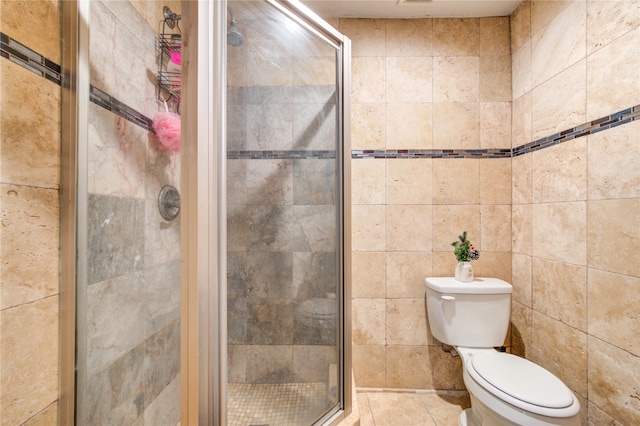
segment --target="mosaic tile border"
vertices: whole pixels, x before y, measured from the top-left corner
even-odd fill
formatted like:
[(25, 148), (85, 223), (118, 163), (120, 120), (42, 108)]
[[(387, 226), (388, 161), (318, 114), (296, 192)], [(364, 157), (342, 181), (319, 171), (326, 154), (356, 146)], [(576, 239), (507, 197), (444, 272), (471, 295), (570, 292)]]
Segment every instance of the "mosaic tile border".
[[(0, 33), (1, 44), (0, 49), (1, 56), (58, 85), (62, 85), (62, 79), (61, 66), (46, 58), (3, 33)], [(153, 131), (151, 127), (152, 120), (139, 112), (113, 97), (91, 85), (90, 88), (90, 101), (116, 114), (141, 127), (148, 131)]]
[(57, 64), (25, 46), (5, 34), (0, 32), (0, 55), (5, 58), (59, 85), (60, 85), (62, 80), (61, 71), (61, 67)]
[(295, 150), (290, 151), (286, 150), (266, 151), (246, 151), (227, 151), (227, 159), (312, 159), (336, 159), (336, 151), (326, 150), (313, 150), (309, 151)]
[(125, 104), (113, 97), (91, 85), (90, 88), (90, 101), (114, 113), (143, 128), (148, 131), (153, 132), (152, 125), (152, 120), (134, 109), (129, 107)]
[(408, 159), (427, 158), (507, 158), (511, 157), (511, 149), (452, 149), (430, 150), (417, 150), (352, 150), (352, 159), (377, 158), (404, 158)]
[(634, 106), (560, 132), (511, 149), (478, 149), (444, 150), (352, 150), (351, 159), (381, 158), (404, 158), (408, 159), (425, 158), (504, 158), (515, 157), (553, 146), (565, 142), (635, 121), (640, 119), (640, 104)]
[(628, 108), (609, 115), (560, 132), (550, 136), (536, 140), (530, 143), (522, 145), (513, 149), (512, 157), (516, 157), (527, 153), (532, 152), (575, 139), (581, 137), (596, 133), (614, 127), (628, 123), (632, 121), (640, 120), (640, 104), (633, 107)]
[[(635, 121), (640, 120), (640, 104), (603, 117), (511, 149), (464, 149), (442, 150), (352, 150), (351, 159), (384, 158), (404, 158), (408, 159), (431, 158), (505, 158), (516, 157), (581, 137)], [(59, 85), (62, 83), (61, 66), (46, 58), (1, 32), (0, 33), (0, 55), (5, 58)], [(152, 133), (152, 120), (103, 91), (90, 86), (90, 101), (124, 118)], [(336, 151), (227, 151), (227, 159), (300, 159), (309, 158), (332, 159), (336, 158)]]

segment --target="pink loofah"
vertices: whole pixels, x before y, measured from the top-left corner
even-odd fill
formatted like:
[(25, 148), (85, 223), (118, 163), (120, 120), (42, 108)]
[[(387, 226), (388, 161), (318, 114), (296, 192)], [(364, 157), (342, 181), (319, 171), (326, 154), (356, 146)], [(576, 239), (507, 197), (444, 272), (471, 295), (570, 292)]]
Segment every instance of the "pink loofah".
[(155, 133), (160, 146), (164, 150), (172, 152), (177, 152), (180, 150), (181, 138), (181, 119), (180, 115), (169, 112), (158, 112), (154, 117), (152, 127)]

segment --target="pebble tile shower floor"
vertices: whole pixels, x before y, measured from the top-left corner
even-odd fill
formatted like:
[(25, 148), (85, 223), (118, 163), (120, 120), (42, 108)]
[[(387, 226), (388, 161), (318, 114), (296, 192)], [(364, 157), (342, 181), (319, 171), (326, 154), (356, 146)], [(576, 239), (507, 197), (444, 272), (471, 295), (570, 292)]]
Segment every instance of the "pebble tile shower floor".
[(324, 413), (331, 403), (327, 398), (327, 384), (323, 382), (316, 383), (249, 384), (240, 384), (232, 383), (228, 385), (228, 426), (291, 426), (310, 425), (316, 420), (318, 415)]

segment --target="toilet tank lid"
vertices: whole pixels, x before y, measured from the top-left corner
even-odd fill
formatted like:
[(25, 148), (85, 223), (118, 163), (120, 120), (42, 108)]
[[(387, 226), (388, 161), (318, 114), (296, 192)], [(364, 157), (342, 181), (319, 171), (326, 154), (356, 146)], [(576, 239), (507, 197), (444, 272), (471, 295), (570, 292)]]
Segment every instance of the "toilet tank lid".
[(466, 283), (458, 281), (453, 277), (427, 277), (424, 282), (429, 289), (442, 293), (455, 294), (508, 294), (512, 293), (512, 285), (507, 282), (497, 278), (476, 277), (472, 282)]

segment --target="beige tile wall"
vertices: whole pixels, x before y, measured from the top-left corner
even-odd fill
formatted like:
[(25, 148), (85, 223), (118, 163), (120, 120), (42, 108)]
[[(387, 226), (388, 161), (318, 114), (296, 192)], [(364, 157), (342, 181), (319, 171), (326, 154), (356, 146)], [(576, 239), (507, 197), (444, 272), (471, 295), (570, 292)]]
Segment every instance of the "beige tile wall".
[[(455, 262), (446, 245), (464, 226), (481, 250), (481, 258), (476, 264), (476, 274), (501, 276), (514, 282), (512, 349), (557, 373), (586, 401), (584, 413), (593, 425), (616, 420), (623, 424), (640, 423), (638, 399), (633, 397), (640, 381), (640, 350), (637, 345), (640, 274), (636, 253), (625, 248), (639, 246), (640, 122), (589, 136), (581, 141), (506, 160), (353, 160), (354, 232), (354, 365), (358, 387), (462, 388), (458, 361), (441, 351), (427, 331), (422, 277), (432, 274), (450, 274)], [(343, 19), (337, 25), (353, 40), (353, 149), (465, 148), (517, 146), (530, 141), (544, 129), (555, 131), (638, 104), (640, 16), (638, 1), (590, 1), (569, 2), (525, 2), (508, 18), (452, 20), (428, 19), (410, 21)], [(1, 377), (2, 424), (45, 421), (56, 417), (58, 358), (58, 286), (57, 279), (59, 139), (59, 87), (7, 61), (2, 61), (2, 146), (0, 179), (2, 200)], [(59, 8), (57, 1), (2, 2), (2, 31), (59, 64)], [(508, 57), (509, 21), (511, 29), (511, 62)], [(511, 221), (512, 229), (492, 225)], [(569, 96), (568, 103), (557, 102), (558, 96)], [(566, 240), (574, 241), (563, 249), (556, 247)], [(13, 20), (27, 12), (31, 19)], [(14, 91), (29, 94), (16, 99)], [(503, 127), (512, 120), (510, 133)]]
[[(59, 252), (59, 204), (58, 200), (60, 159), (60, 86), (53, 83), (3, 58), (0, 63), (2, 77), (0, 87), (2, 103), (0, 109), (1, 149), (0, 164), (0, 197), (2, 214), (0, 232), (1, 249), (0, 284), (0, 421), (1, 425), (26, 424), (54, 424), (57, 418), (58, 380), (58, 333), (59, 287), (58, 274)], [(4, 1), (0, 2), (1, 31), (56, 63), (60, 63), (60, 24), (59, 3), (55, 1)]]
[[(556, 374), (571, 387), (582, 401), (583, 424), (640, 424), (640, 404), (637, 391), (640, 386), (640, 349), (637, 343), (640, 330), (640, 263), (636, 254), (640, 244), (640, 121), (631, 123), (539, 151), (513, 158), (512, 254), (513, 284), (512, 347), (514, 352), (531, 359)], [(637, 0), (623, 1), (580, 0), (560, 2), (536, 1), (522, 3), (511, 17), (511, 45), (513, 56), (513, 107), (512, 142), (514, 147), (561, 130), (640, 104), (640, 4)]]
[[(464, 229), (481, 252), (480, 260), (474, 263), (477, 275), (492, 275), (511, 280), (511, 159), (363, 159), (352, 161), (353, 275), (353, 345), (355, 379), (358, 387), (426, 389), (463, 389), (459, 358), (452, 358), (430, 334), (426, 318), (424, 278), (430, 275), (452, 275), (456, 262), (450, 245)], [(456, 149), (507, 148), (511, 146), (511, 64), (509, 40), (509, 18), (423, 19), (409, 20), (339, 19), (338, 28), (352, 40), (353, 53), (352, 96), (352, 149)]]

